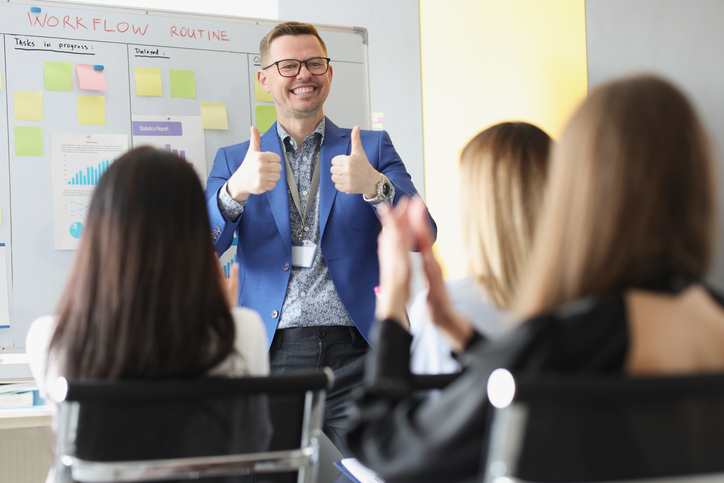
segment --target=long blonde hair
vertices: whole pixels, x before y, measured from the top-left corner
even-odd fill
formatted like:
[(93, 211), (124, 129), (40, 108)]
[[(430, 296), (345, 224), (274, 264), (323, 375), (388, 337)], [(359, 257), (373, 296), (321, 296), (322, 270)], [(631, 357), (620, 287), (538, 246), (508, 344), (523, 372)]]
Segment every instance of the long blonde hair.
[(551, 142), (549, 136), (536, 126), (522, 122), (505, 122), (493, 126), (476, 135), (462, 151), (460, 165), (462, 203), (467, 208), (462, 214), (463, 241), (468, 257), (468, 271), (488, 295), (493, 304), (499, 308), (508, 308), (512, 302), (522, 271), (527, 263), (546, 181), (548, 169), (548, 158)]
[(691, 105), (680, 91), (668, 82), (654, 76), (638, 76), (612, 82), (593, 91), (571, 119), (553, 153), (549, 193), (525, 283), (522, 287), (517, 310), (522, 316), (531, 316), (584, 296), (597, 294), (645, 281), (663, 266), (676, 266), (694, 277), (704, 277), (711, 261), (715, 216), (712, 156), (705, 133)]

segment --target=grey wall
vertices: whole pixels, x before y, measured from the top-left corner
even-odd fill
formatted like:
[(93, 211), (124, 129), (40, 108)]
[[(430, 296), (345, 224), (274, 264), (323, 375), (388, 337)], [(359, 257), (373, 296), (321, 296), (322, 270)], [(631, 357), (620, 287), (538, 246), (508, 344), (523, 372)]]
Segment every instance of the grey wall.
[(369, 35), (368, 56), (371, 112), (383, 112), (385, 116), (383, 128), (388, 131), (395, 146), (406, 165), (418, 190), (424, 196), (424, 175), (422, 129), (422, 102), (419, 10), (418, 0), (367, 0), (363, 1), (347, 0), (278, 0), (278, 19), (322, 24), (366, 27)]
[[(659, 74), (673, 81), (687, 93), (705, 123), (720, 159), (724, 151), (724, 29), (721, 24), (724, 17), (724, 3), (720, 0), (586, 0), (586, 22), (589, 89), (609, 79), (633, 73), (650, 72)], [(724, 287), (724, 240), (722, 227), (724, 223), (724, 196), (720, 193), (719, 233), (715, 265), (709, 278), (717, 286)], [(724, 185), (724, 171), (720, 161), (718, 179), (719, 192)]]

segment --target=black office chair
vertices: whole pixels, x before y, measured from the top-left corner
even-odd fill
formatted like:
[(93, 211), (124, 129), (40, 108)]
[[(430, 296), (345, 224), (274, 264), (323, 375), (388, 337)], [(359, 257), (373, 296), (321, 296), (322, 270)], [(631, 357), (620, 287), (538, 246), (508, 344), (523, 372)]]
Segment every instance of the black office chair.
[(486, 483), (545, 482), (646, 481), (724, 481), (724, 374), (675, 377), (623, 378), (513, 377), (509, 372), (500, 369), (491, 375), (488, 390), (489, 398), (495, 407), (483, 479)]
[[(188, 480), (216, 482), (227, 481), (293, 481), (307, 483), (316, 482), (321, 427), (325, 394), (334, 382), (331, 369), (314, 373), (232, 379), (215, 378), (170, 380), (70, 382), (59, 409), (55, 462), (56, 482), (114, 482), (181, 481)], [(280, 417), (286, 426), (273, 425)]]

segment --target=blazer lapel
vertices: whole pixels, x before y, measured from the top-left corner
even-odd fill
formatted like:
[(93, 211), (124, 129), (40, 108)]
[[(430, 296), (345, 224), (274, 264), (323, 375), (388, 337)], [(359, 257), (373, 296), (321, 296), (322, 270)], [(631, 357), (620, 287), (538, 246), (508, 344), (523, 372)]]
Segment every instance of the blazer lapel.
[(287, 185), (286, 170), (286, 164), (282, 150), (281, 143), (277, 133), (276, 122), (265, 132), (260, 141), (260, 148), (262, 152), (273, 152), (280, 156), (282, 169), (281, 176), (274, 189), (270, 190), (265, 193), (281, 237), (284, 242), (290, 257), (291, 255), (291, 240), (290, 211)]
[(324, 141), (320, 153), (320, 239), (323, 237), (328, 219), (333, 205), (337, 195), (337, 191), (331, 179), (331, 175), (330, 171), (332, 164), (332, 159), (336, 156), (342, 154), (347, 154), (350, 146), (350, 137), (327, 118), (326, 117), (325, 126), (325, 132)]

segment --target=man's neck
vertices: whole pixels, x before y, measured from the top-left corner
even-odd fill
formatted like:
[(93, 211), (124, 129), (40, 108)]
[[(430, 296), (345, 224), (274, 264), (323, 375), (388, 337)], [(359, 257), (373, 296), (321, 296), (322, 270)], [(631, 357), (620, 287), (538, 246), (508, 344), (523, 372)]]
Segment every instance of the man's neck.
[(297, 150), (301, 152), (304, 139), (313, 133), (323, 118), (323, 113), (320, 113), (316, 118), (292, 118), (278, 119), (278, 121), (286, 131), (295, 141), (297, 145)]

